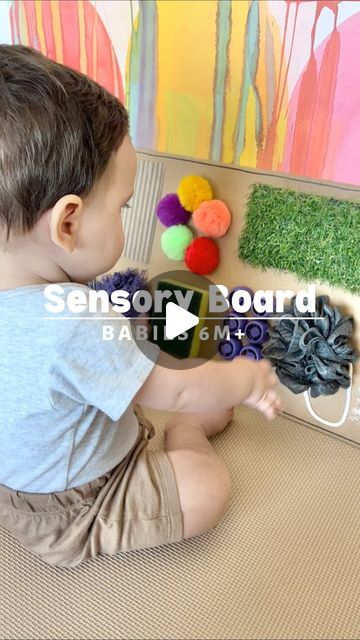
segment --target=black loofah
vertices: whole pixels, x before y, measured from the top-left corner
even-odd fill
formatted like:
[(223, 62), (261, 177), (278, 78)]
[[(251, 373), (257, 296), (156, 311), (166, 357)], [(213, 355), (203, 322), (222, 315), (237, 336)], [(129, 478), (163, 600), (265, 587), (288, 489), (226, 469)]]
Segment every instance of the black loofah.
[[(348, 388), (351, 382), (349, 372), (349, 365), (356, 360), (357, 356), (350, 342), (353, 330), (353, 319), (349, 317), (344, 317), (337, 307), (330, 307), (328, 296), (319, 296), (316, 300), (316, 311), (312, 313), (300, 313), (296, 307), (294, 296), (291, 301), (291, 305), (286, 309), (284, 315), (300, 319), (296, 321), (279, 317), (275, 325), (269, 328), (270, 338), (263, 348), (263, 356), (271, 361), (282, 384), (296, 394), (309, 390), (312, 397), (317, 397), (321, 395), (330, 395), (336, 393), (340, 387)], [(312, 320), (309, 316), (322, 318)]]

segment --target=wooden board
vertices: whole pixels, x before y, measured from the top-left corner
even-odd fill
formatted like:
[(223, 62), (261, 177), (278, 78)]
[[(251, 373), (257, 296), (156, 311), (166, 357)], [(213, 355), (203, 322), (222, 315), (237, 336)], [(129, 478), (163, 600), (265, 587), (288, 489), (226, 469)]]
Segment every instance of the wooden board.
[[(306, 283), (287, 273), (277, 273), (271, 270), (263, 272), (241, 262), (237, 256), (237, 242), (244, 224), (247, 197), (251, 186), (255, 181), (285, 188), (337, 198), (351, 199), (360, 202), (360, 190), (352, 189), (346, 186), (291, 178), (286, 176), (207, 163), (152, 154), (139, 153), (139, 159), (161, 159), (165, 166), (165, 178), (163, 186), (163, 195), (175, 191), (181, 178), (191, 174), (202, 175), (211, 182), (216, 196), (227, 203), (234, 217), (228, 235), (218, 240), (221, 253), (221, 261), (218, 269), (210, 275), (212, 282), (230, 287), (243, 284), (256, 289), (291, 289), (295, 292), (306, 287)], [(303, 395), (294, 395), (279, 383), (279, 390), (289, 416), (325, 429), (360, 444), (360, 367), (356, 365), (353, 380), (350, 410), (343, 427), (335, 429), (327, 428), (311, 417), (306, 407)], [(135, 262), (122, 257), (114, 270), (120, 270), (130, 266), (142, 267), (147, 269), (150, 278), (167, 271), (184, 268), (183, 263), (176, 263), (166, 258), (160, 247), (160, 237), (165, 227), (157, 223), (153, 245), (149, 264)], [(332, 304), (340, 306), (343, 312), (352, 315), (355, 320), (354, 344), (360, 350), (360, 298), (338, 289), (315, 283), (317, 295), (328, 294)], [(316, 412), (325, 419), (336, 422), (343, 413), (346, 392), (340, 391), (334, 396), (320, 398), (313, 402)]]

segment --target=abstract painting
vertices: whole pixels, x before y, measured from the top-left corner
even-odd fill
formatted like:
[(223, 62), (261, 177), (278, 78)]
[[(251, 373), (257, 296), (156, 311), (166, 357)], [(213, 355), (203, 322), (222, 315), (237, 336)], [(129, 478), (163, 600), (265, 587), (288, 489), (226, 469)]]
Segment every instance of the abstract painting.
[(240, 166), (277, 171), (293, 175), (360, 185), (360, 1), (354, 0), (99, 0), (7, 0), (0, 3), (0, 41), (25, 44), (88, 74), (124, 101), (130, 113), (132, 138), (138, 148)]

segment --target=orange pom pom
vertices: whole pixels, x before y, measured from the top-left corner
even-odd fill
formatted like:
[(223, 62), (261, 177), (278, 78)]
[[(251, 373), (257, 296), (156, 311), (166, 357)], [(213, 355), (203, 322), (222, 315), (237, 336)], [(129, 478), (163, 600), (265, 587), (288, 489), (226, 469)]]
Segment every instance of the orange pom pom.
[(225, 235), (231, 223), (231, 214), (225, 203), (219, 200), (211, 200), (202, 202), (193, 214), (193, 222), (196, 228), (206, 235), (213, 237), (220, 237)]

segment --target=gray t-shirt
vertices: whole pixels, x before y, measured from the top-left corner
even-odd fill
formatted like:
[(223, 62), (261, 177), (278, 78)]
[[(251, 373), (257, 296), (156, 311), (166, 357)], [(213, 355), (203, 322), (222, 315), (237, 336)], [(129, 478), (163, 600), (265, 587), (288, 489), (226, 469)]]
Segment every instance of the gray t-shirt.
[[(112, 310), (105, 316), (99, 312), (93, 320), (80, 319), (89, 314), (88, 310), (75, 315), (65, 310), (52, 319), (44, 319), (51, 314), (45, 309), (44, 285), (34, 285), (0, 292), (0, 483), (18, 491), (41, 493), (60, 491), (89, 482), (109, 471), (121, 461), (134, 445), (138, 435), (139, 426), (131, 405), (133, 399), (151, 371), (158, 356), (158, 347), (148, 342), (139, 349), (134, 340), (117, 340), (121, 326), (129, 320), (114, 321), (120, 315)], [(111, 340), (103, 340), (103, 324), (113, 325), (115, 338)], [(61, 285), (66, 293), (72, 289), (83, 289), (88, 296), (90, 289), (84, 286), (66, 283)], [(70, 320), (58, 318), (73, 316)]]

